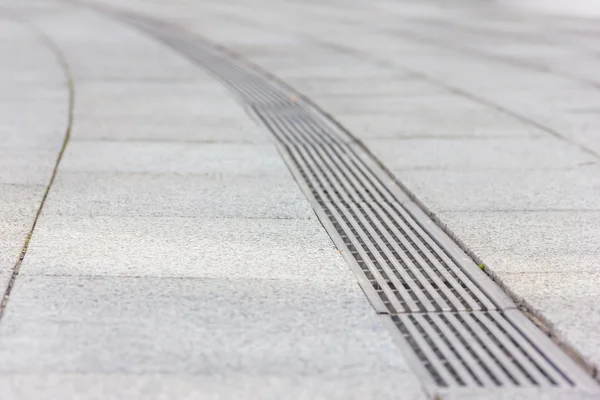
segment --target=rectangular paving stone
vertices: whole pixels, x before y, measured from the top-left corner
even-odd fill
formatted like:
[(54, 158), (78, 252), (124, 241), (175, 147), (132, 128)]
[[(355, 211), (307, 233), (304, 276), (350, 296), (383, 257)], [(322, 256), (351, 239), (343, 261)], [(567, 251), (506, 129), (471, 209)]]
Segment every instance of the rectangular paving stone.
[(546, 171), (542, 170), (516, 171), (510, 170), (498, 171), (399, 171), (396, 175), (399, 180), (429, 208), (435, 212), (445, 211), (504, 210), (600, 210), (600, 176), (598, 167), (586, 165), (575, 169)]
[[(280, 67), (272, 72), (282, 79), (286, 80), (290, 78), (311, 78), (315, 79), (332, 78), (337, 78), (340, 74), (340, 65), (309, 66), (303, 65), (291, 67)], [(343, 65), (344, 76), (356, 79), (362, 79), (366, 78), (387, 76), (393, 79), (396, 73), (388, 68), (379, 67), (369, 63), (360, 64), (360, 62), (348, 65)]]
[(447, 227), (474, 253), (482, 259), (493, 273), (500, 275), (507, 273), (535, 273), (576, 272), (580, 270), (582, 274), (598, 269), (600, 257), (600, 212), (558, 211), (541, 211), (453, 212), (441, 212), (438, 216)]
[(480, 170), (507, 169), (516, 170), (576, 168), (581, 166), (596, 163), (596, 158), (574, 145), (549, 136), (534, 138), (469, 138), (383, 139), (365, 140), (364, 142), (377, 158), (393, 171), (416, 169), (435, 170)]
[(443, 94), (444, 91), (430, 83), (419, 80), (399, 77), (394, 79), (380, 77), (376, 77), (365, 79), (352, 79), (344, 77), (337, 77), (329, 79), (298, 78), (286, 80), (297, 90), (313, 99), (321, 106), (325, 108), (341, 99), (350, 99), (357, 100), (360, 98), (368, 98), (376, 96), (405, 96), (409, 97), (439, 94)]
[(386, 96), (369, 97), (357, 96), (347, 96), (335, 99), (327, 102), (328, 111), (332, 112), (335, 115), (360, 115), (367, 114), (375, 118), (380, 114), (388, 115), (411, 113), (419, 116), (436, 115), (446, 115), (450, 113), (454, 113), (462, 115), (485, 113), (490, 111), (489, 109), (476, 102), (455, 94), (445, 93), (440, 94), (424, 95), (411, 97), (390, 95)]
[(129, 278), (22, 277), (13, 291), (11, 304), (0, 328), (0, 370), (4, 373), (45, 373), (192, 374), (226, 376), (233, 373), (290, 377), (327, 377), (331, 379), (370, 376), (384, 376), (395, 382), (401, 381), (410, 388), (418, 385), (410, 373), (398, 348), (355, 283), (340, 284), (262, 279), (165, 279)]
[(342, 399), (365, 399), (373, 396), (379, 399), (396, 399), (399, 391), (406, 400), (423, 400), (427, 398), (411, 381), (411, 389), (407, 388), (405, 383), (408, 379), (399, 379), (398, 375), (392, 376), (361, 376), (339, 377), (335, 379), (315, 376), (289, 377), (277, 375), (257, 375), (232, 373), (225, 375), (176, 375), (72, 374), (12, 374), (0, 376), (0, 395), (4, 398), (29, 398), (34, 399), (46, 396), (54, 398), (66, 398), (76, 396), (90, 400), (103, 400), (108, 398), (116, 400), (159, 400), (170, 399), (193, 400), (200, 398), (215, 400), (227, 398), (247, 400), (258, 399), (274, 400), (283, 399), (310, 399), (319, 400)]
[[(20, 149), (24, 152), (29, 149), (39, 149), (60, 150), (64, 139), (68, 122), (68, 104), (61, 101), (50, 107), (47, 102), (32, 103), (26, 102), (21, 103), (7, 102), (0, 104), (0, 134), (2, 138), (1, 146)], [(3, 104), (9, 105), (4, 108)]]
[(75, 115), (112, 117), (124, 115), (141, 117), (159, 114), (166, 117), (182, 116), (181, 117), (209, 115), (228, 117), (247, 117), (242, 107), (238, 104), (225, 86), (210, 76), (206, 76), (205, 80), (180, 81), (160, 81), (138, 82), (134, 81), (112, 82), (95, 81), (78, 84), (77, 102), (75, 104)]
[(172, 173), (181, 175), (196, 174), (219, 176), (244, 176), (257, 178), (274, 176), (291, 177), (275, 146), (271, 144), (196, 143), (156, 142), (75, 141), (71, 141), (60, 167), (61, 172), (104, 172), (161, 174)]
[(0, 144), (0, 184), (29, 185), (40, 185), (44, 186), (48, 184), (54, 170), (59, 153), (59, 149), (32, 148), (26, 149), (15, 146), (4, 146)]
[(73, 275), (175, 277), (198, 277), (252, 279), (268, 278), (338, 283), (355, 281), (354, 276), (317, 220), (234, 219), (164, 218), (64, 216), (43, 215), (37, 226), (21, 271), (21, 275)]
[(148, 37), (134, 28), (96, 12), (82, 9), (58, 14), (51, 14), (35, 21), (63, 50), (69, 62), (71, 72), (75, 80), (86, 79), (166, 79), (194, 78), (199, 76), (198, 68), (174, 50)]
[(173, 116), (151, 115), (140, 117), (124, 115), (108, 117), (96, 116), (80, 116), (74, 121), (72, 134), (74, 139), (101, 139), (121, 141), (133, 140), (160, 141), (187, 141), (253, 143), (258, 142), (272, 142), (272, 137), (267, 131), (260, 128), (250, 118), (212, 116)]
[(534, 137), (548, 134), (534, 127), (528, 126), (505, 115), (497, 112), (459, 113), (452, 111), (431, 111), (419, 113), (412, 111), (403, 111), (377, 115), (336, 115), (336, 119), (354, 135), (361, 139), (398, 138), (409, 137)]
[(293, 179), (289, 177), (272, 177), (268, 179), (261, 177), (237, 176), (203, 176), (167, 174), (77, 173), (59, 172), (43, 212), (49, 215), (128, 216), (164, 216), (226, 218), (310, 218), (313, 214), (311, 207)]

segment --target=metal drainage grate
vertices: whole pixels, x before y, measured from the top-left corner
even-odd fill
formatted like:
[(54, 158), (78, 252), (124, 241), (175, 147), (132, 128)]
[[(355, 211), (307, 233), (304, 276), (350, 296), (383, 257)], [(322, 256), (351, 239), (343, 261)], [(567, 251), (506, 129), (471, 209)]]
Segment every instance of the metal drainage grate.
[(203, 66), (230, 87), (250, 113), (273, 133), (281, 145), (284, 158), (330, 236), (356, 274), (363, 290), (377, 311), (395, 326), (404, 352), (424, 381), (443, 387), (596, 387), (595, 382), (524, 316), (505, 295), (406, 195), (350, 135), (329, 120), (313, 106), (301, 100), (301, 96), (240, 61), (225, 50), (207, 44), (175, 26), (137, 16), (117, 14), (122, 18), (161, 40)]

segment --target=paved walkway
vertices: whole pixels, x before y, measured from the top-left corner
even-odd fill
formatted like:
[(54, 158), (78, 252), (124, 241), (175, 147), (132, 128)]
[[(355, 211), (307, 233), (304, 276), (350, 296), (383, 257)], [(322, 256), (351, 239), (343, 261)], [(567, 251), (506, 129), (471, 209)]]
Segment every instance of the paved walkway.
[[(91, 9), (67, 3), (44, 1), (7, 1), (0, 6), (0, 36), (12, 38), (0, 44), (0, 192), (0, 282), (10, 288), (15, 264), (18, 272), (0, 322), (0, 398), (39, 398), (50, 392), (53, 398), (230, 398), (428, 398), (385, 326), (380, 322), (281, 159), (268, 132), (258, 127), (220, 83), (175, 51), (131, 27)], [(500, 283), (552, 330), (553, 335), (592, 369), (600, 363), (600, 307), (597, 300), (600, 284), (600, 111), (600, 32), (597, 21), (519, 15), (483, 2), (298, 1), (113, 2), (112, 6), (169, 20), (243, 55), (306, 95), (357, 136)], [(22, 263), (17, 262), (34, 224), (35, 228)], [(69, 143), (55, 171), (66, 137)]]

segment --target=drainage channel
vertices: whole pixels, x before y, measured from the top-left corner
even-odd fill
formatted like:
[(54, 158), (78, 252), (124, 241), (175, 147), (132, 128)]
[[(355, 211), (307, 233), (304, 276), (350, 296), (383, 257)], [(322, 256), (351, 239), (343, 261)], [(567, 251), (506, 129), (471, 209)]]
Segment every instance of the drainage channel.
[(310, 201), (319, 219), (347, 262), (353, 269), (364, 292), (375, 309), (393, 329), (406, 356), (415, 372), (426, 385), (450, 389), (528, 388), (595, 389), (597, 383), (517, 309), (514, 304), (440, 228), (422, 211), (354, 138), (296, 92), (258, 69), (242, 61), (225, 49), (207, 43), (176, 26), (138, 15), (118, 13), (118, 17), (159, 39), (205, 68), (230, 88), (254, 119), (266, 127), (277, 139), (283, 156), (298, 183)]

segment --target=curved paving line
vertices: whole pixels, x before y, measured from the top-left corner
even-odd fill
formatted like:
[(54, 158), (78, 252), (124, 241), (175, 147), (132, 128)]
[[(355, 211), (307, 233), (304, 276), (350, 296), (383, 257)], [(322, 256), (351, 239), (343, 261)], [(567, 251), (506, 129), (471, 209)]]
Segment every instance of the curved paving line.
[(147, 17), (101, 8), (113, 16), (135, 26), (175, 49), (206, 69), (230, 88), (251, 116), (270, 131), (278, 141), (280, 151), (294, 177), (311, 203), (320, 221), (354, 272), (365, 294), (384, 322), (390, 326), (415, 372), (427, 387), (457, 390), (481, 391), (482, 396), (499, 387), (512, 388), (597, 391), (598, 387), (595, 381), (536, 327), (454, 241), (435, 224), (363, 146), (353, 136), (301, 95), (266, 72), (244, 61), (227, 49), (210, 44), (177, 26)]
[(5, 290), (4, 295), (0, 303), (0, 323), (3, 317), (22, 264), (27, 252), (29, 244), (48, 196), (57, 174), (58, 168), (65, 152), (70, 139), (74, 112), (74, 83), (66, 57), (57, 44), (47, 35), (37, 27), (29, 22), (16, 19), (16, 21), (30, 28), (40, 40), (43, 43), (52, 51), (61, 67), (66, 79), (69, 93), (69, 98), (67, 124), (64, 137), (49, 181), (47, 185), (30, 229), (27, 235), (18, 260), (15, 264), (8, 284)]

